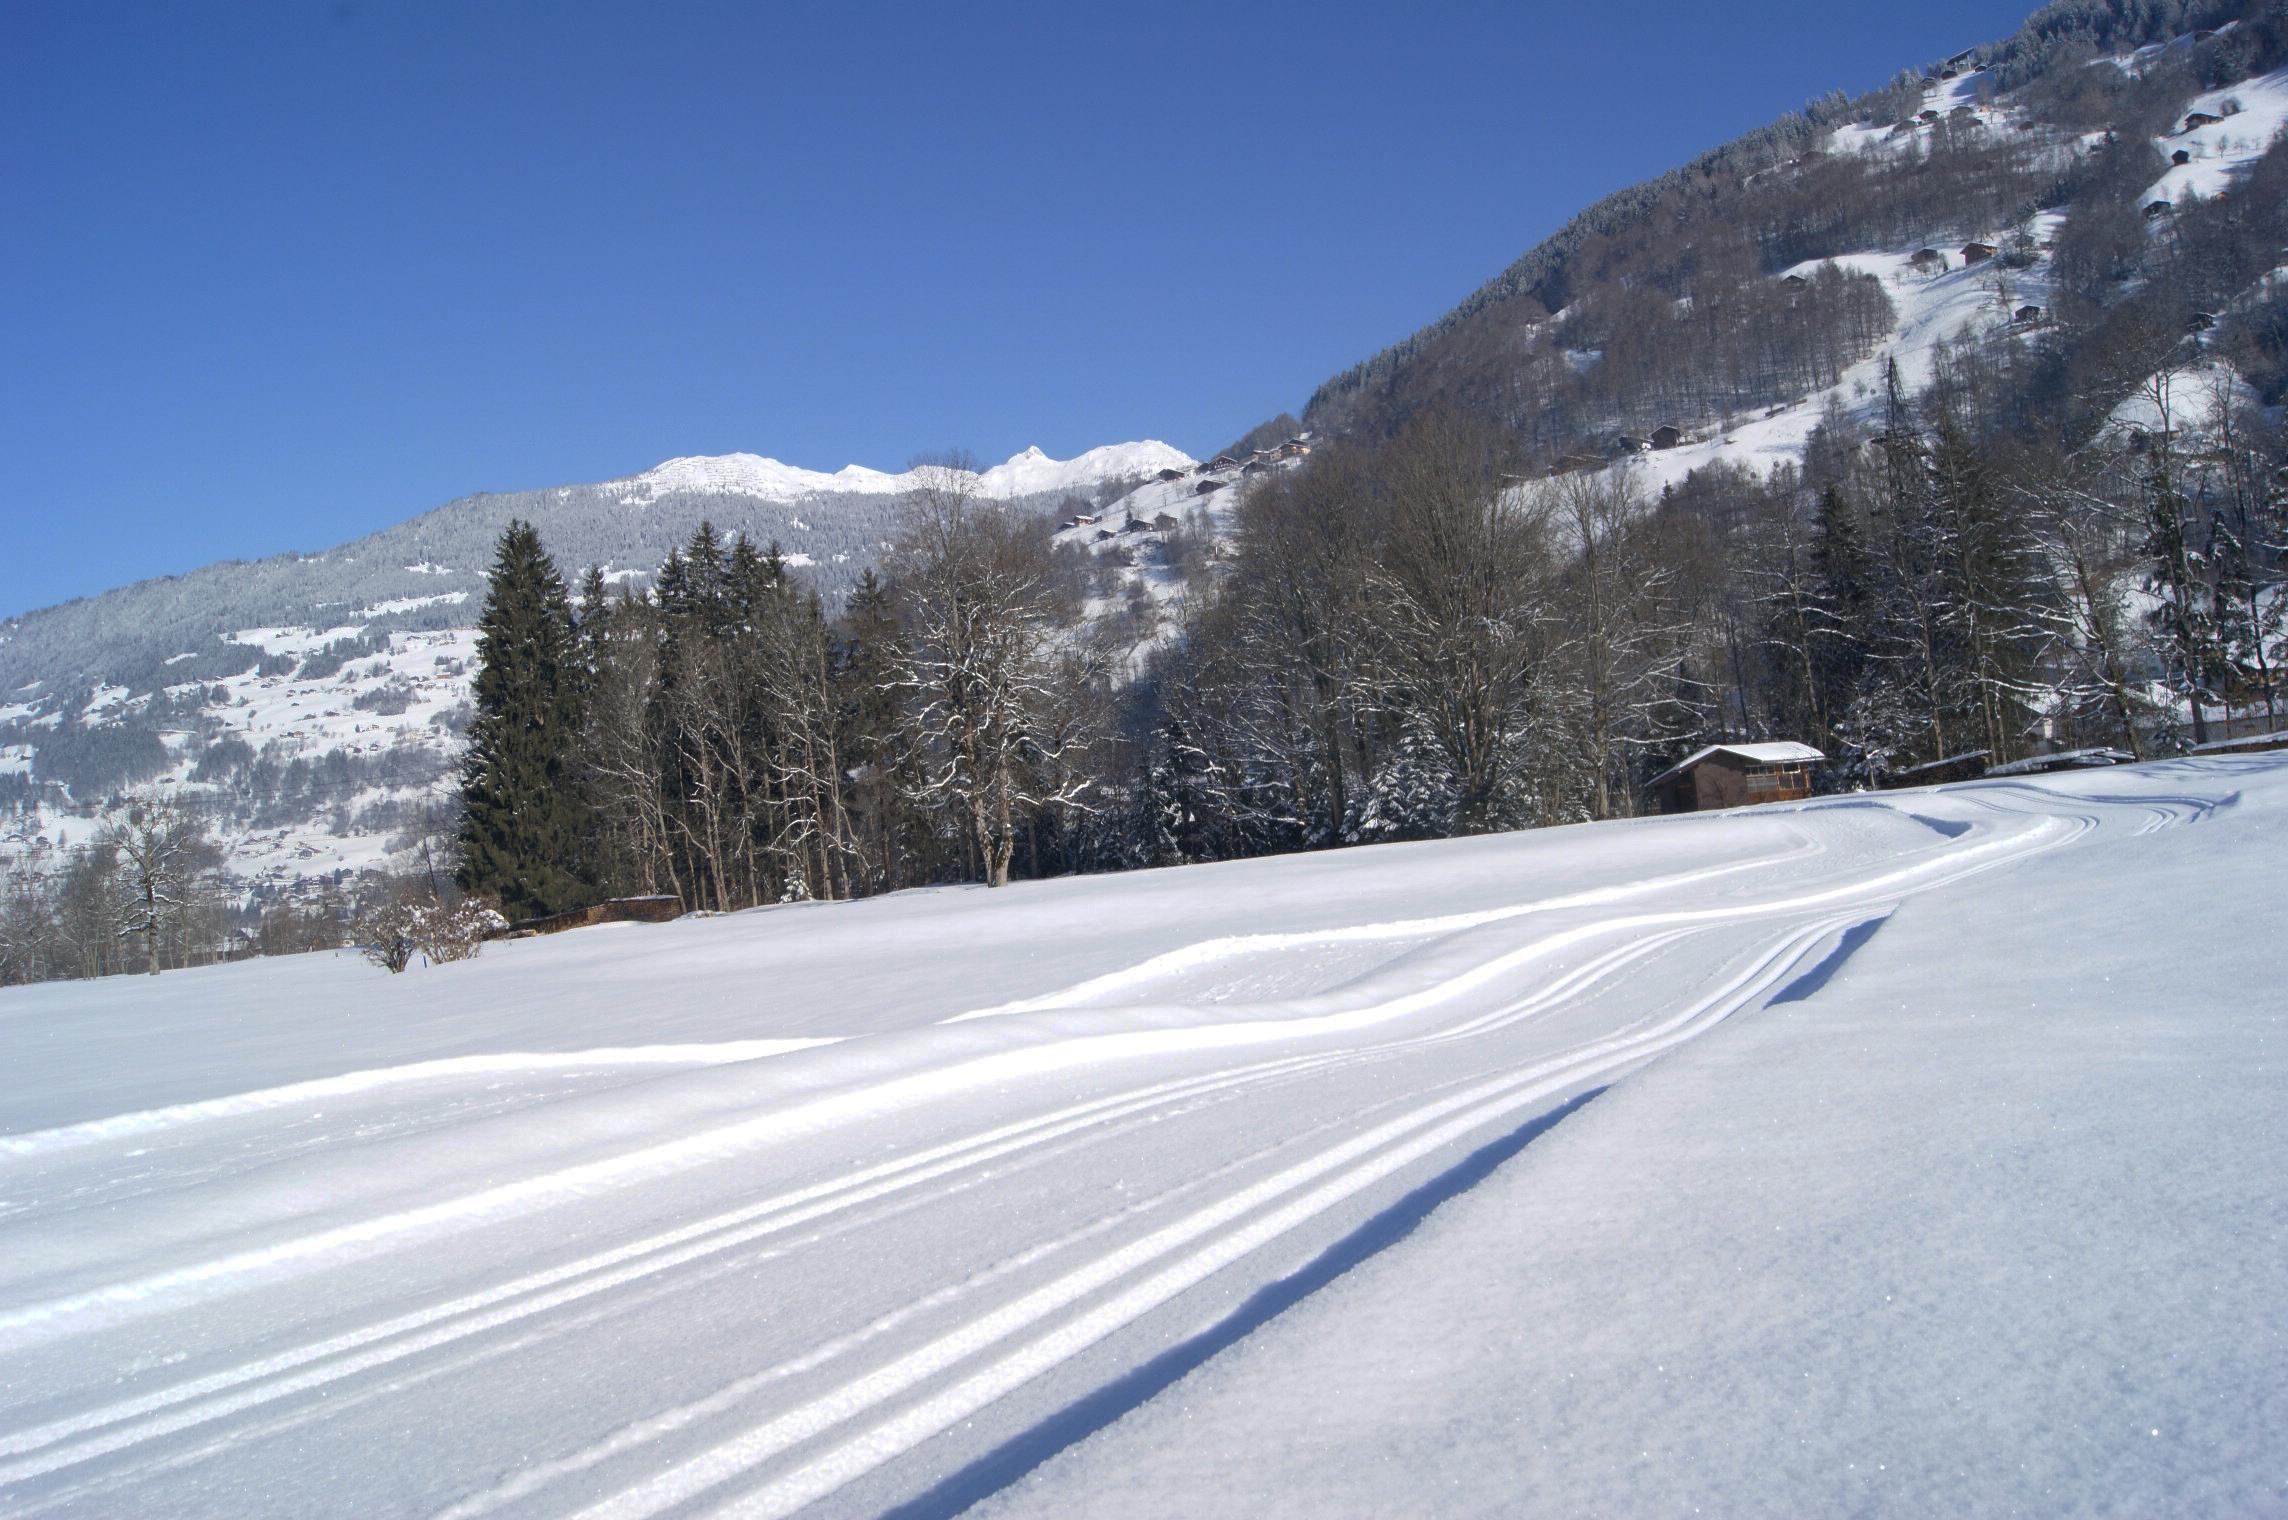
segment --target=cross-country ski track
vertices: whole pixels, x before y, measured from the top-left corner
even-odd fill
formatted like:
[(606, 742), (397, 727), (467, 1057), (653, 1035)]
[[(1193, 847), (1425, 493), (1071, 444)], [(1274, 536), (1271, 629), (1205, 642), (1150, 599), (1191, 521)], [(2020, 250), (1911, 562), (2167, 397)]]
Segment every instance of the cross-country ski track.
[(2098, 773), (981, 891), (941, 891), (502, 945), (475, 962), (389, 977), (346, 955), (0, 993), (16, 1093), (0, 1117), (0, 1511), (12, 1515), (772, 1516), (956, 1509), (994, 1484), (950, 1482), (1093, 1400), (1103, 1425), (1143, 1370), (1508, 1137), (1523, 1138), (1770, 1007), (1825, 999), (1893, 916), (1976, 889), (2000, 901), (2034, 861), (2086, 860), (2091, 873), (2133, 872), (2146, 838), (2288, 801), (2288, 768), (2267, 757)]

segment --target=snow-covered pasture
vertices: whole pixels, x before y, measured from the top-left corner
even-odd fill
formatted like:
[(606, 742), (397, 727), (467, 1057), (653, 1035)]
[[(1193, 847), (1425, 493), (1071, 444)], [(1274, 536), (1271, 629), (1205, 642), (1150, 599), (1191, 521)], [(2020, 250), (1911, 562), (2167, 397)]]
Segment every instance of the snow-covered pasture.
[(0, 1506), (10, 1514), (375, 1515), (946, 1514), (979, 1500), (1023, 1513), (2253, 1513), (2279, 1507), (2288, 1418), (2283, 1002), (2274, 939), (2288, 759), (2253, 755), (1688, 817), (581, 931), (391, 978), (344, 954), (0, 993), (12, 1081), (0, 1101)]

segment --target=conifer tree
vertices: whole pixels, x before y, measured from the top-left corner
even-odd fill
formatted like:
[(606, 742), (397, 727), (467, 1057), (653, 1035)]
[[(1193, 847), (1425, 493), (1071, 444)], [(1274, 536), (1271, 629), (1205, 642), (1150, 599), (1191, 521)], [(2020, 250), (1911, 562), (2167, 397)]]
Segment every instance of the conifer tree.
[(1837, 716), (1847, 711), (1858, 690), (1866, 660), (1865, 635), (1872, 595), (1867, 549), (1856, 512), (1838, 487), (1830, 484), (1822, 493), (1815, 521), (1814, 562), (1818, 582), (1809, 623), (1809, 662), (1821, 717), (1831, 730)]
[(461, 886), (496, 903), (512, 918), (554, 913), (580, 905), (592, 893), (583, 870), (585, 831), (573, 770), (574, 749), (581, 727), (580, 654), (566, 588), (532, 524), (513, 520), (500, 540), (479, 632), (479, 657), (469, 749), (464, 763)]
[(1420, 724), (1408, 724), (1387, 762), (1378, 770), (1360, 798), (1356, 813), (1345, 830), (1345, 838), (1353, 844), (1440, 838), (1454, 832), (1457, 795), (1447, 758)]

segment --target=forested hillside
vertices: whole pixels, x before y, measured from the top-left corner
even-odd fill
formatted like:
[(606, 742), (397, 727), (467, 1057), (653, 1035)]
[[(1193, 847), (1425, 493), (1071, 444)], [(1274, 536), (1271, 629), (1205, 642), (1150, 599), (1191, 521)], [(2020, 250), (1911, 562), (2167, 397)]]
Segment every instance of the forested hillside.
[[(2163, 236), (2154, 236), (2145, 207), (2182, 187), (2166, 185), (2176, 130), (2197, 96), (2267, 74), (2287, 62), (2280, 9), (2266, 0), (2064, 0), (2041, 9), (2016, 36), (1853, 100), (1839, 93), (1587, 209), (1428, 328), (1329, 381), (1310, 399), (1303, 421), (1319, 431), (1387, 435), (1412, 414), (1441, 399), (1498, 421), (1546, 458), (1606, 446), (1615, 432), (1715, 428), (1747, 413), (1799, 401), (1885, 335), (1882, 294), (1844, 272), (1785, 287), (1779, 278), (1805, 264), (1874, 251), (1958, 250), (1973, 240), (1998, 247), (2005, 270), (2050, 261), (2057, 279), (2055, 319), (2012, 382), (2012, 404), (1995, 422), (2078, 444), (2130, 384), (2116, 362), (2125, 327), (2149, 322), (2177, 329), (2192, 315), (2254, 298), (2212, 341), (2272, 401), (2288, 376), (2288, 338), (2277, 289), (2250, 290), (2279, 260), (2278, 166), (2221, 205), (2206, 193), (2176, 207)], [(2279, 121), (2268, 114), (2235, 135), (2262, 153)]]

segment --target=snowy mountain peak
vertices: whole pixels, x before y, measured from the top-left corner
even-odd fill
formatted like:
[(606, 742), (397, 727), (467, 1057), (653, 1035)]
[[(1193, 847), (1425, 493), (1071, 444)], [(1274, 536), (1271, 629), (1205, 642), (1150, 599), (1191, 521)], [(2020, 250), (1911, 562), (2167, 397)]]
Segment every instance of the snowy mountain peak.
[[(913, 471), (889, 473), (854, 464), (831, 473), (803, 469), (773, 458), (744, 452), (715, 456), (689, 456), (670, 459), (640, 474), (610, 483), (604, 488), (624, 503), (637, 506), (674, 495), (735, 495), (788, 503), (833, 494), (898, 495), (915, 485)], [(1008, 497), (1091, 490), (1109, 480), (1149, 475), (1165, 468), (1189, 468), (1194, 461), (1181, 451), (1154, 439), (1093, 448), (1067, 462), (1054, 459), (1036, 444), (975, 476), (981, 495)]]

